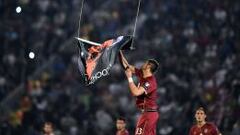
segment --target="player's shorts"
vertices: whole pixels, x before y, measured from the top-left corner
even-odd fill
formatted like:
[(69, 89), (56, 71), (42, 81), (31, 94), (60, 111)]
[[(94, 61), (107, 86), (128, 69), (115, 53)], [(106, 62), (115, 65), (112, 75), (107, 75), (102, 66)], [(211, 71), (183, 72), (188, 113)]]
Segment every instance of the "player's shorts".
[(155, 111), (156, 112), (143, 112), (140, 116), (138, 120), (135, 132), (135, 135), (155, 135), (157, 134), (156, 131), (157, 122), (159, 117), (159, 113)]

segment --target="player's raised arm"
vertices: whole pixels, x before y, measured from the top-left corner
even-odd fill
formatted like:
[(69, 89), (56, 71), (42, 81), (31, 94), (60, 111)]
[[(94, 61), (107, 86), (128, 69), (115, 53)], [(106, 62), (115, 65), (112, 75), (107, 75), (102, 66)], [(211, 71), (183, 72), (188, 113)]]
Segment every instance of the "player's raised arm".
[(139, 96), (143, 94), (145, 92), (146, 92), (144, 88), (141, 86), (136, 86), (134, 82), (133, 83), (132, 75), (132, 71), (130, 69), (126, 69), (125, 72), (127, 78), (129, 83), (129, 87), (131, 92), (133, 96)]
[(135, 73), (135, 67), (129, 64), (125, 57), (124, 56), (121, 50), (119, 56), (120, 62), (122, 66), (125, 70), (128, 69), (130, 69), (132, 73)]

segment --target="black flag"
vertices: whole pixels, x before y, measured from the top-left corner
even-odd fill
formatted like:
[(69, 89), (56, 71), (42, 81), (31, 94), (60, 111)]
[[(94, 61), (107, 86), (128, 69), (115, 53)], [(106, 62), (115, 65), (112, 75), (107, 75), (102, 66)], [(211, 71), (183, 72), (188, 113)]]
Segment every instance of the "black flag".
[(85, 84), (88, 85), (92, 84), (99, 79), (104, 76), (110, 75), (109, 74), (111, 69), (116, 60), (116, 56), (118, 56), (120, 50), (131, 50), (132, 48), (132, 41), (133, 37), (131, 36), (120, 36), (117, 38), (108, 40), (101, 44), (94, 44), (94, 42), (88, 41), (83, 39), (77, 38), (78, 40), (79, 53), (78, 66), (79, 69), (83, 80), (84, 80)]

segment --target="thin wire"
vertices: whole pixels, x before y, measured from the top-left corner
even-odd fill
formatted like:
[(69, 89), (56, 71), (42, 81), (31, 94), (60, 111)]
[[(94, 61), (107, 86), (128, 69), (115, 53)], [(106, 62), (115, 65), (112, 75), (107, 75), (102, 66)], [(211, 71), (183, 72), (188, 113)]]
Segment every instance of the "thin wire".
[(131, 47), (133, 47), (134, 37), (136, 32), (136, 28), (138, 20), (139, 12), (140, 10), (141, 0), (139, 0), (138, 4), (137, 13), (136, 15), (134, 28), (133, 32), (133, 36), (132, 43)]
[(78, 29), (78, 33), (77, 37), (81, 36), (80, 35), (80, 26), (82, 14), (82, 12), (84, 4), (84, 0), (82, 0), (80, 12), (79, 18)]

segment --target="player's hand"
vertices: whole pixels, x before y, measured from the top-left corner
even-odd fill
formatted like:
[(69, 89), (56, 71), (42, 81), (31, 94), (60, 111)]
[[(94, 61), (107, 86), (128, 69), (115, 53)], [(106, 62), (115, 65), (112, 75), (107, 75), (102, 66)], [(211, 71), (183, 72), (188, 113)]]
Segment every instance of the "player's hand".
[(126, 73), (127, 78), (132, 77), (132, 70), (131, 72), (130, 68), (129, 68), (125, 70), (125, 75)]

